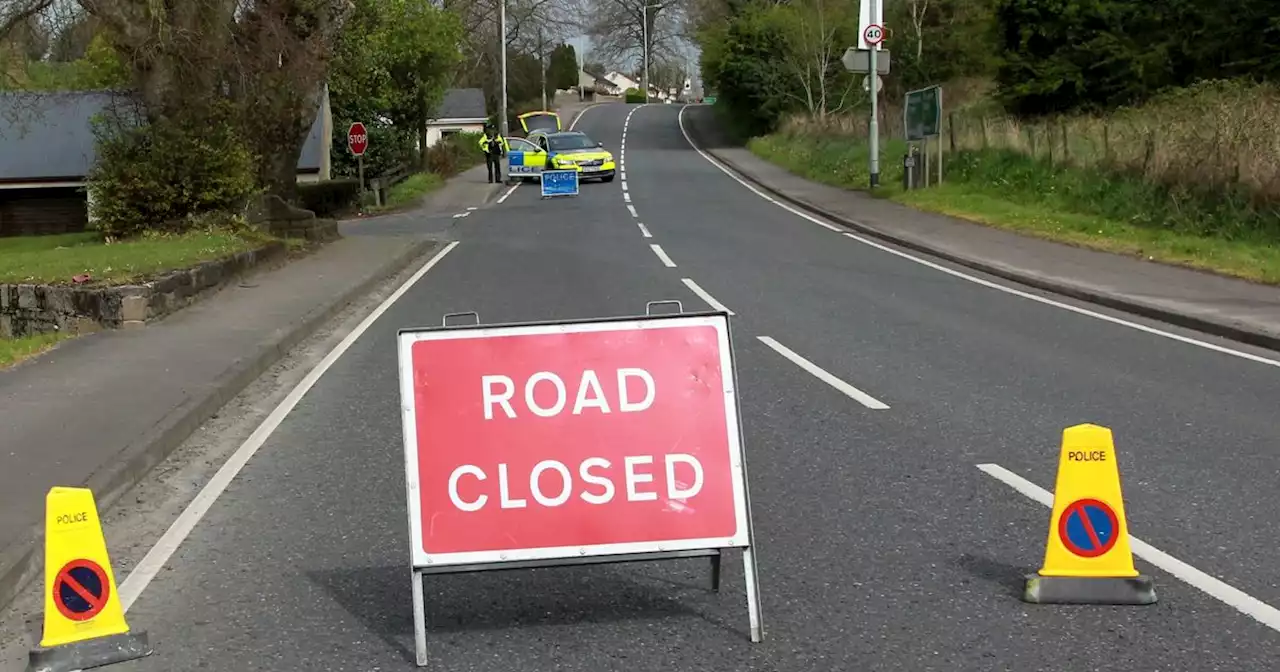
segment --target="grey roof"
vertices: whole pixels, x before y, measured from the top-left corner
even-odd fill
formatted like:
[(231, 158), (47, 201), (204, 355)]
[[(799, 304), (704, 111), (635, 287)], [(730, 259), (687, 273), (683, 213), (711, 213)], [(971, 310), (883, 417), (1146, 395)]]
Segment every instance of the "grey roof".
[[(18, 92), (0, 93), (0, 182), (81, 181), (89, 171), (95, 158), (95, 141), (91, 121), (100, 112), (122, 119), (138, 118), (130, 94), (106, 91), (42, 93)], [(319, 170), (323, 150), (321, 115), (317, 114), (302, 150), (298, 166), (300, 172)]]
[(483, 119), (488, 117), (485, 98), (482, 88), (466, 88), (464, 89), (449, 89), (445, 94), (434, 117), (436, 119)]

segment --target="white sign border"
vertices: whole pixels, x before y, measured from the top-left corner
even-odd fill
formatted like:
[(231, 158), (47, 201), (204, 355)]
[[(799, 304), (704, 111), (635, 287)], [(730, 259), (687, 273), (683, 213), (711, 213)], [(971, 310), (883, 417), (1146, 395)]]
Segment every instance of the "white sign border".
[[(524, 562), (613, 555), (660, 553), (671, 551), (746, 548), (752, 546), (744, 451), (737, 399), (737, 380), (730, 340), (728, 314), (666, 315), (641, 318), (606, 319), (555, 324), (534, 324), (402, 330), (397, 334), (406, 487), (412, 566), (416, 569), (462, 565)], [(416, 401), (413, 386), (412, 345), (421, 341), (563, 333), (579, 333), (691, 327), (710, 326), (717, 332), (722, 380), (724, 384), (725, 419), (732, 476), (736, 533), (731, 537), (667, 540), (528, 549), (502, 549), (483, 551), (428, 554), (423, 548), (417, 460)]]

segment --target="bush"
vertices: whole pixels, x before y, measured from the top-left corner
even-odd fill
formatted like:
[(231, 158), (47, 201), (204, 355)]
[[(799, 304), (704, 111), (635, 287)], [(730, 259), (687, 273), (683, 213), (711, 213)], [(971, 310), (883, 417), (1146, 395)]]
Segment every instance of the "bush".
[(630, 88), (625, 91), (625, 103), (646, 103), (647, 101), (645, 95), (636, 88)]
[(342, 178), (313, 183), (299, 184), (297, 188), (298, 202), (299, 206), (312, 211), (319, 217), (330, 218), (351, 207), (357, 205), (360, 189), (359, 179)]
[(255, 158), (238, 135), (224, 112), (216, 111), (211, 114), (181, 119), (165, 119), (139, 126), (97, 125), (97, 160), (87, 179), (87, 188), (94, 206), (96, 227), (109, 239), (134, 236), (146, 231), (183, 232), (197, 227), (195, 216), (213, 212), (240, 212), (257, 189)]
[(479, 149), (480, 133), (458, 133), (444, 138), (427, 150), (427, 171), (446, 179), (482, 162), (485, 158)]

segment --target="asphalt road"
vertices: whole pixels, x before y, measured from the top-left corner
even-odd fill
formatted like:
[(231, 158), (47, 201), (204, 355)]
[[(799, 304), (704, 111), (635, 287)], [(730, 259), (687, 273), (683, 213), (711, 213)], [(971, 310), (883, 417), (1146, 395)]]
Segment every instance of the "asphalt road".
[[(766, 640), (749, 642), (740, 562), (727, 563), (722, 594), (708, 592), (704, 562), (688, 561), (432, 577), (426, 587), (431, 669), (500, 671), (873, 670), (1272, 670), (1280, 668), (1280, 633), (1139, 558), (1138, 567), (1154, 576), (1161, 601), (1150, 607), (1031, 606), (1020, 601), (1021, 577), (1041, 561), (1050, 511), (975, 466), (991, 462), (1051, 489), (1061, 430), (1084, 421), (1115, 430), (1133, 535), (1264, 602), (1280, 606), (1280, 566), (1274, 561), (1280, 521), (1275, 485), (1280, 474), (1280, 369), (997, 291), (842, 236), (765, 201), (691, 149), (678, 124), (679, 106), (609, 106), (588, 110), (578, 127), (616, 150), (626, 135), (625, 181), (584, 184), (579, 198), (541, 201), (529, 185), (447, 227), (459, 243), (346, 351), (293, 410), (203, 518), (129, 611), (130, 624), (150, 631), (157, 653), (118, 670), (411, 670), (413, 645), (395, 346), (397, 328), (436, 323), (445, 312), (474, 311), (486, 322), (642, 314), (647, 301), (676, 298), (692, 310), (706, 306), (685, 278), (732, 311), (760, 564)], [(792, 362), (759, 338), (766, 336), (862, 393), (851, 397)]]

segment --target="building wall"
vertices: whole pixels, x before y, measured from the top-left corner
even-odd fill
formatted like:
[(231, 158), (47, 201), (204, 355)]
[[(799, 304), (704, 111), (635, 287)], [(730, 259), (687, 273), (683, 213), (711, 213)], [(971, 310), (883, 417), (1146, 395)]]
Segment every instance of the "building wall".
[(484, 123), (472, 123), (466, 124), (428, 125), (426, 133), (426, 143), (427, 147), (433, 146), (439, 142), (441, 138), (448, 134), (461, 132), (482, 133), (484, 129)]
[(43, 235), (84, 232), (88, 221), (88, 209), (85, 194), (79, 187), (59, 188), (0, 189), (0, 236)]

